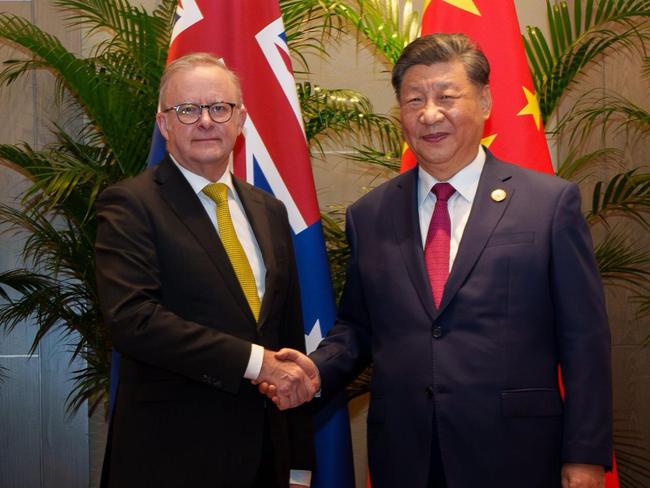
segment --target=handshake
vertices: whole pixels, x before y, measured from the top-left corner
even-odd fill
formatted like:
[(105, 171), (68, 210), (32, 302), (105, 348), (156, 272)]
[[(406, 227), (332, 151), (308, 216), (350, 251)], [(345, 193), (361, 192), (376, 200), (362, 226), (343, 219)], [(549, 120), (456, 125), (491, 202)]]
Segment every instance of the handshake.
[(268, 397), (282, 410), (296, 407), (312, 399), (320, 389), (320, 377), (317, 367), (309, 357), (299, 351), (288, 348), (284, 348), (276, 352), (265, 349), (261, 371), (257, 379), (252, 382), (257, 385), (260, 392)]

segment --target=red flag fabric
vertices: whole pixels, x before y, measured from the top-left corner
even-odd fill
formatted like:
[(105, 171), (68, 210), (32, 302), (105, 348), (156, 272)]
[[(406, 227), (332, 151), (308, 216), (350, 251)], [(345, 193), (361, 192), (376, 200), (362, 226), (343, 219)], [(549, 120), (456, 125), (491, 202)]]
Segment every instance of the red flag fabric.
[[(491, 69), (490, 84), (493, 102), (492, 113), (485, 125), (482, 142), (499, 158), (528, 168), (552, 174), (554, 173), (541, 119), (541, 115), (524, 49), (515, 7), (514, 0), (425, 0), (422, 21), (421, 35), (439, 32), (448, 33), (464, 33), (478, 43), (490, 62)], [(615, 459), (613, 459), (613, 470), (606, 475), (606, 488), (620, 488)], [(405, 171), (416, 164), (414, 155), (408, 149), (403, 152), (401, 170)], [(559, 382), (562, 394), (564, 394), (560, 377)]]
[[(462, 32), (477, 42), (489, 60), (491, 67), (490, 85), (493, 99), (492, 113), (485, 125), (483, 143), (499, 158), (529, 168), (553, 174), (553, 169), (541, 119), (541, 115), (524, 50), (513, 0), (432, 0), (426, 3), (422, 19), (422, 35), (438, 32), (451, 33)], [(402, 160), (402, 171), (414, 166), (414, 161)]]

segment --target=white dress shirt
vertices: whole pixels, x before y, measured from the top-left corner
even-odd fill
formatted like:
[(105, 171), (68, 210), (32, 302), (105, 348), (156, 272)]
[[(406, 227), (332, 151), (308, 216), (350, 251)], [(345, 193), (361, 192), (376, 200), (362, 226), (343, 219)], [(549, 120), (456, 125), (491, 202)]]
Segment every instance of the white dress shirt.
[[(486, 156), (483, 148), (479, 146), (477, 155), (472, 162), (459, 171), (447, 181), (457, 190), (448, 200), (448, 208), (451, 225), (449, 266), (451, 271), (476, 193), (481, 173), (485, 163)], [(441, 182), (420, 167), (418, 169), (418, 209), (422, 246), (424, 250), (429, 226), (436, 202), (436, 196), (431, 190), (435, 184)]]

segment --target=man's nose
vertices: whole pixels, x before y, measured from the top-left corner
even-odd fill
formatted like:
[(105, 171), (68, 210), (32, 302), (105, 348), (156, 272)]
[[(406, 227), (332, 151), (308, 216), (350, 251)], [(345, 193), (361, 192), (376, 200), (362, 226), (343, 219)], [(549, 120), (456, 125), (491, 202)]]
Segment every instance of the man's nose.
[(444, 115), (439, 106), (433, 101), (428, 101), (422, 109), (420, 116), (420, 122), (424, 124), (429, 125), (433, 124), (443, 119)]
[(208, 127), (214, 124), (209, 114), (209, 107), (201, 107), (201, 111), (200, 116), (198, 121), (198, 125), (205, 127)]

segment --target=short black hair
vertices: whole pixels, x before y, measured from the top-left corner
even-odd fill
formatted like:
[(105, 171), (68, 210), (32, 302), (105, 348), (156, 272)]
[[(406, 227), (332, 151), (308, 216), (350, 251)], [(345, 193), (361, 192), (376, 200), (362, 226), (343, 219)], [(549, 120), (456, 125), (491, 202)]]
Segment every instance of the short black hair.
[(477, 44), (464, 34), (460, 33), (449, 34), (437, 33), (420, 37), (406, 46), (393, 68), (391, 81), (396, 95), (399, 101), (400, 90), (403, 78), (408, 69), (416, 65), (431, 65), (435, 63), (460, 61), (465, 68), (470, 81), (480, 87), (489, 85), (490, 66), (486, 57)]

